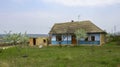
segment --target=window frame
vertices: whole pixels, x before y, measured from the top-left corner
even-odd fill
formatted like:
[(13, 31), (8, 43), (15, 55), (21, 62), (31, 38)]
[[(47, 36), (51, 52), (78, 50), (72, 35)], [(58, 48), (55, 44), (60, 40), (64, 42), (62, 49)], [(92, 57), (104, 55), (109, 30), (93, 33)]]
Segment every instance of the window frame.
[(91, 36), (91, 41), (95, 41), (95, 36)]
[(86, 36), (85, 41), (89, 41), (89, 38), (87, 37)]
[(43, 39), (43, 43), (46, 43), (46, 39)]
[(62, 41), (62, 35), (56, 35), (56, 41)]

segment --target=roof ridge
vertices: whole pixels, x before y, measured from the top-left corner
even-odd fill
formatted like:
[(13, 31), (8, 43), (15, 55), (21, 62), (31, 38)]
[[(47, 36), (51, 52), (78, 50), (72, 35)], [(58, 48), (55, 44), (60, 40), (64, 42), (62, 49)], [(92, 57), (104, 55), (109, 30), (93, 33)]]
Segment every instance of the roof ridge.
[(81, 21), (75, 21), (73, 22), (69, 21), (71, 22), (67, 22), (55, 23), (56, 24), (62, 24), (69, 23), (80, 22), (92, 22), (89, 20), (83, 20)]

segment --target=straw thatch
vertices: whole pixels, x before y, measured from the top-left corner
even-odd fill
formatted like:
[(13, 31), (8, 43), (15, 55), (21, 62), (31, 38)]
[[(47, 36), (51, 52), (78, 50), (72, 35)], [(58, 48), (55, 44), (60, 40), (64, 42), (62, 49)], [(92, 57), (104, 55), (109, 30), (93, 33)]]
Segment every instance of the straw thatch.
[(54, 25), (49, 33), (50, 34), (64, 34), (69, 33), (73, 34), (77, 29), (83, 29), (88, 33), (106, 33), (104, 31), (91, 22), (92, 21), (86, 20), (88, 21), (80, 21), (72, 22), (58, 23), (54, 24)]

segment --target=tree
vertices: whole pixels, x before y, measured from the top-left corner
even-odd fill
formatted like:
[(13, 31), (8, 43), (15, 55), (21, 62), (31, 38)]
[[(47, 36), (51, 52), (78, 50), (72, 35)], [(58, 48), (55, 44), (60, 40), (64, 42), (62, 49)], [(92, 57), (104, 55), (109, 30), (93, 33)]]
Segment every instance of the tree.
[(10, 30), (8, 33), (6, 31), (6, 36), (4, 36), (4, 38), (5, 42), (6, 42), (13, 45), (17, 45), (17, 44), (20, 40), (21, 33), (16, 34), (18, 33), (14, 33), (12, 34)]
[(20, 39), (21, 44), (26, 45), (28, 44), (29, 38), (27, 35), (26, 31), (24, 34), (21, 34)]
[[(10, 44), (17, 46), (15, 45), (20, 44), (18, 48), (18, 46), (16, 47), (20, 54), (21, 48), (19, 47), (24, 46), (24, 47), (28, 45), (27, 44), (29, 40), (28, 35), (27, 37), (26, 31), (24, 34), (18, 33), (11, 33), (11, 31), (7, 32), (6, 31), (6, 36), (4, 36), (4, 39), (6, 43), (7, 41), (9, 45)], [(26, 47), (25, 54), (24, 53), (23, 57), (28, 57), (27, 53), (27, 49)]]
[(19, 43), (26, 44), (27, 43), (29, 39), (26, 34), (26, 31), (24, 34), (18, 33), (11, 33), (11, 31), (7, 32), (5, 32), (6, 34), (6, 36), (4, 36), (4, 41), (8, 43), (13, 45), (17, 45)]
[(83, 29), (79, 29), (75, 31), (74, 34), (76, 35), (77, 43), (78, 45), (79, 40), (82, 38), (86, 38), (87, 36), (87, 34), (85, 30)]

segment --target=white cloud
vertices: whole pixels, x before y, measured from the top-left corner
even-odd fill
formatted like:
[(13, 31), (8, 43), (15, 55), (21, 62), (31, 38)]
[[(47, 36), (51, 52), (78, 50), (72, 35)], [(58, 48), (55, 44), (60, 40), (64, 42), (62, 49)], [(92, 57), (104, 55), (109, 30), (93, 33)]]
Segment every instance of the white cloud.
[(116, 4), (120, 3), (120, 0), (43, 0), (44, 2), (48, 2), (60, 4), (67, 6), (103, 6)]

